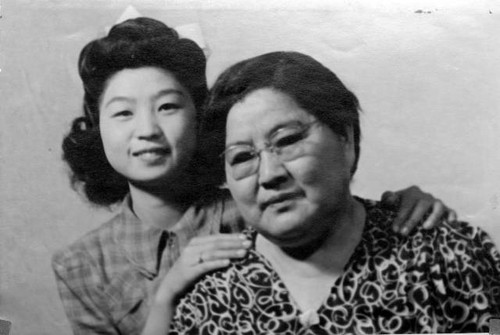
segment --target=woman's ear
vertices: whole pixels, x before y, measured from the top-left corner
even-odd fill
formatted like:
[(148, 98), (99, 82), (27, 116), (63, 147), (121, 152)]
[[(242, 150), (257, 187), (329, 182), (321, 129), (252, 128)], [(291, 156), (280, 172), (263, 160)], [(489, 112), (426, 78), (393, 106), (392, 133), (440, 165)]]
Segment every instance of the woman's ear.
[(354, 139), (354, 134), (352, 126), (347, 126), (345, 130), (345, 135), (340, 137), (343, 141), (345, 158), (351, 172), (356, 160), (355, 148)]

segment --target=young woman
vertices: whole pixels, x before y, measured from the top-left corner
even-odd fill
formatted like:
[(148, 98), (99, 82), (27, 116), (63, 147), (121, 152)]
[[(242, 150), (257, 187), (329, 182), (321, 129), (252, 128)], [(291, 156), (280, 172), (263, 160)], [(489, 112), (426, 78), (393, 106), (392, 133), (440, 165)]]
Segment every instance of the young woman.
[[(64, 158), (72, 170), (72, 182), (93, 204), (119, 207), (115, 217), (53, 256), (53, 266), (62, 302), (75, 334), (139, 334), (149, 318), (148, 326), (155, 327), (155, 323), (171, 313), (178, 297), (199, 275), (227, 266), (230, 258), (242, 258), (251, 243), (239, 233), (244, 225), (230, 197), (200, 175), (205, 161), (197, 150), (197, 129), (199, 114), (207, 93), (205, 72), (206, 60), (202, 50), (191, 40), (179, 38), (175, 31), (154, 19), (138, 18), (114, 26), (106, 37), (92, 41), (82, 49), (79, 60), (79, 71), (84, 87), (84, 115), (74, 120), (71, 130), (63, 142)], [(413, 187), (387, 196), (388, 205), (400, 203), (400, 226), (409, 231), (425, 214), (430, 215), (424, 226), (432, 226), (448, 211), (440, 201)]]

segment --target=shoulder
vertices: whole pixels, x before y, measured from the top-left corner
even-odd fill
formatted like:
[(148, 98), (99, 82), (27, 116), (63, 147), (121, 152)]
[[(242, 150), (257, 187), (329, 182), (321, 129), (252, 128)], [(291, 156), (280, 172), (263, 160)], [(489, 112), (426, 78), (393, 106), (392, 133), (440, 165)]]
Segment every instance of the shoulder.
[(120, 215), (118, 212), (109, 220), (97, 228), (89, 232), (68, 246), (56, 251), (52, 257), (52, 266), (55, 272), (61, 275), (75, 271), (79, 272), (93, 268), (97, 268), (102, 264), (101, 260), (105, 258), (107, 254), (111, 253), (114, 247), (113, 238), (113, 233), (117, 226), (121, 224)]
[(464, 221), (454, 221), (452, 222), (445, 222), (436, 228), (440, 233), (442, 233), (447, 240), (463, 240), (473, 245), (478, 245), (491, 247), (495, 247), (494, 243), (490, 236), (483, 229), (478, 226), (474, 225)]
[(414, 241), (422, 239), (422, 243), (429, 245), (430, 244), (437, 246), (449, 243), (466, 243), (467, 247), (480, 246), (495, 247), (489, 235), (478, 227), (462, 221), (447, 222), (443, 221), (440, 225), (430, 229), (426, 229), (422, 227), (422, 222), (419, 222), (412, 232), (407, 237), (392, 231), (392, 223), (397, 215), (396, 210), (382, 206), (381, 202), (355, 197), (363, 205), (366, 211), (366, 219), (368, 231), (373, 230), (383, 231), (392, 237), (403, 242), (415, 244)]
[(448, 223), (444, 222), (438, 226), (431, 229), (425, 229), (420, 222), (407, 237), (392, 231), (392, 223), (397, 214), (394, 210), (383, 207), (380, 202), (356, 198), (363, 204), (366, 211), (366, 225), (364, 233), (364, 241), (372, 246), (372, 250), (381, 250), (383, 244), (385, 252), (390, 251), (397, 254), (398, 258), (407, 258), (410, 262), (419, 259), (430, 264), (441, 263), (445, 266), (455, 267), (464, 262), (477, 265), (487, 262), (495, 268), (499, 268), (500, 257), (492, 239), (480, 228), (466, 222), (458, 221)]
[[(234, 283), (232, 279), (234, 276), (234, 270), (231, 265), (229, 268), (212, 272), (202, 277), (187, 294), (183, 296), (177, 305), (176, 310), (171, 325), (171, 333), (174, 334), (180, 333), (185, 334), (197, 333), (204, 334), (212, 333), (215, 329), (220, 329), (223, 323), (227, 326), (231, 326), (231, 322), (227, 323), (230, 318), (231, 302), (231, 287)], [(232, 334), (232, 331), (227, 332)]]
[(383, 206), (381, 202), (376, 200), (361, 198), (356, 196), (355, 199), (361, 203), (364, 207), (367, 213), (367, 217), (369, 216), (376, 220), (389, 221), (395, 218), (397, 214), (396, 209), (385, 206)]
[(197, 203), (198, 212), (203, 212), (205, 217), (206, 224), (213, 226), (217, 225), (218, 230), (222, 233), (235, 233), (242, 232), (245, 228), (245, 223), (236, 205), (229, 192), (225, 189), (221, 189), (208, 199), (204, 199)]
[(405, 291), (412, 292), (427, 292), (426, 303), (417, 301), (415, 303), (430, 304), (446, 317), (445, 320), (454, 320), (449, 329), (461, 329), (462, 325), (457, 320), (457, 315), (468, 315), (464, 322), (473, 320), (478, 325), (484, 325), (488, 316), (500, 312), (500, 256), (491, 238), (480, 228), (465, 222), (457, 221), (449, 223), (445, 222), (431, 229), (424, 229), (420, 223), (407, 237), (393, 232), (391, 226), (396, 213), (382, 207), (377, 202), (361, 200), (367, 212), (366, 226), (363, 236), (363, 248), (359, 248), (361, 257), (357, 258), (372, 266), (377, 279), (389, 282), (395, 279), (408, 287)]
[[(272, 296), (272, 290), (274, 286), (270, 283), (272, 275), (255, 250), (251, 248), (244, 259), (233, 261), (227, 268), (209, 273), (200, 279), (195, 285), (192, 290), (185, 295), (178, 304), (172, 324), (173, 333), (210, 333), (217, 329), (224, 333), (236, 333), (235, 326), (237, 318), (247, 317), (254, 305), (264, 303), (256, 300), (257, 293), (262, 296)], [(268, 303), (272, 302), (273, 298), (269, 298)]]
[[(241, 259), (233, 260), (228, 267), (208, 273), (201, 278), (194, 286), (192, 290), (185, 297), (182, 302), (187, 303), (211, 300), (220, 300), (227, 303), (236, 297), (231, 296), (231, 292), (237, 291), (243, 296), (247, 290), (250, 298), (248, 299), (253, 300), (250, 296), (254, 294), (247, 289), (253, 287), (271, 287), (273, 278), (270, 266), (252, 246), (245, 257)], [(257, 233), (252, 229), (245, 229), (243, 232), (249, 239), (254, 241)]]
[(485, 231), (478, 227), (462, 221), (446, 222), (436, 228), (427, 232), (432, 238), (434, 248), (439, 250), (439, 257), (446, 263), (454, 263), (467, 264), (479, 268), (484, 268), (490, 272), (488, 268), (500, 275), (500, 256), (496, 247), (492, 239)]
[(484, 320), (489, 314), (494, 315), (500, 313), (500, 256), (491, 238), (480, 228), (466, 222), (456, 221), (457, 222), (444, 223), (437, 228), (422, 232), (422, 251), (431, 253), (429, 264), (430, 277), (439, 292), (443, 293), (442, 299), (456, 305), (454, 313), (466, 315), (482, 315), (484, 328)]
[(394, 236), (399, 239), (402, 235), (396, 234), (392, 231), (392, 224), (397, 215), (396, 210), (388, 207), (382, 206), (381, 202), (373, 200), (356, 197), (354, 198), (362, 204), (365, 210), (366, 214), (366, 219), (365, 221), (366, 225), (365, 229), (365, 233), (376, 234), (386, 234), (389, 236), (395, 235)]
[[(381, 207), (379, 202), (365, 201), (367, 212), (368, 231), (369, 239), (373, 246), (373, 250), (385, 250), (392, 256), (408, 271), (419, 271), (426, 272), (441, 291), (456, 295), (460, 292), (465, 296), (471, 295), (476, 291), (489, 292), (490, 301), (500, 300), (500, 255), (493, 241), (487, 233), (479, 227), (463, 221), (448, 222), (444, 221), (438, 226), (427, 230), (419, 223), (415, 229), (407, 236), (403, 236), (392, 231), (391, 224), (396, 215), (394, 211)], [(450, 286), (445, 285), (451, 281), (455, 284)]]
[(216, 300), (223, 299), (223, 295), (229, 292), (234, 283), (234, 279), (238, 272), (233, 262), (226, 269), (216, 270), (205, 275), (195, 284), (190, 292), (186, 294), (184, 299), (181, 299), (185, 302)]

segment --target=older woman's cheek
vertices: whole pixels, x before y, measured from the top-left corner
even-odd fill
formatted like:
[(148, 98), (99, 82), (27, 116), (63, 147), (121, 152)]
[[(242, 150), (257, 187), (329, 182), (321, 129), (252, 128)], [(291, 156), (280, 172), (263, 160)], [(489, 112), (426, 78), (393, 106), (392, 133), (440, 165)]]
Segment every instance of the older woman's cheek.
[(260, 220), (261, 213), (257, 201), (257, 195), (258, 190), (255, 186), (256, 182), (252, 176), (243, 180), (237, 181), (228, 181), (228, 187), (231, 193), (233, 198), (236, 202), (239, 210), (246, 222), (250, 224), (254, 224)]
[(349, 185), (350, 175), (346, 164), (337, 160), (326, 162), (316, 157), (310, 157), (310, 159), (304, 160), (303, 164), (296, 169), (296, 181), (298, 185), (306, 194), (309, 201), (318, 204), (326, 202), (334, 204), (349, 194)]
[(319, 159), (315, 157), (307, 157), (301, 161), (297, 161), (296, 164), (290, 164), (290, 173), (295, 182), (300, 186), (304, 187), (313, 186), (319, 186), (323, 185), (325, 181), (325, 177), (331, 179), (326, 175), (331, 174), (332, 167), (325, 169), (325, 168)]

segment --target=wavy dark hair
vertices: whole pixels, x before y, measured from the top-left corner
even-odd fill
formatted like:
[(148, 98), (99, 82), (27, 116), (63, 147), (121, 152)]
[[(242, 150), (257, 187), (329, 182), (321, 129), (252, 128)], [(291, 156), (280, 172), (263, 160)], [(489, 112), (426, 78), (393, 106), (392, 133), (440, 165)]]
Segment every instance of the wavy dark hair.
[(99, 128), (99, 102), (109, 78), (120, 70), (150, 66), (168, 70), (189, 92), (194, 103), (198, 117), (207, 94), (206, 71), (206, 58), (201, 48), (191, 40), (179, 37), (176, 31), (159, 21), (149, 18), (142, 17), (125, 21), (112, 27), (107, 36), (90, 42), (81, 51), (78, 63), (79, 74), (84, 85), (83, 115), (75, 119), (68, 134), (64, 137), (62, 145), (63, 158), (71, 169), (71, 183), (74, 189), (81, 190), (90, 202), (98, 205), (109, 206), (122, 200), (128, 192), (128, 181), (112, 168), (105, 155)]
[(253, 91), (264, 88), (271, 88), (282, 92), (292, 97), (297, 104), (325, 124), (334, 132), (342, 136), (347, 136), (346, 129), (352, 126), (355, 148), (355, 162), (351, 170), (351, 176), (356, 172), (360, 151), (360, 133), (359, 116), (360, 106), (357, 98), (340, 80), (333, 72), (311, 57), (297, 52), (272, 52), (242, 61), (232, 66), (221, 74), (210, 91), (201, 125), (202, 141), (200, 145), (210, 161), (212, 169), (211, 174), (217, 184), (221, 184), (225, 181), (224, 162), (220, 155), (224, 151), (226, 131), (226, 124), (227, 116), (232, 106), (243, 99)]

